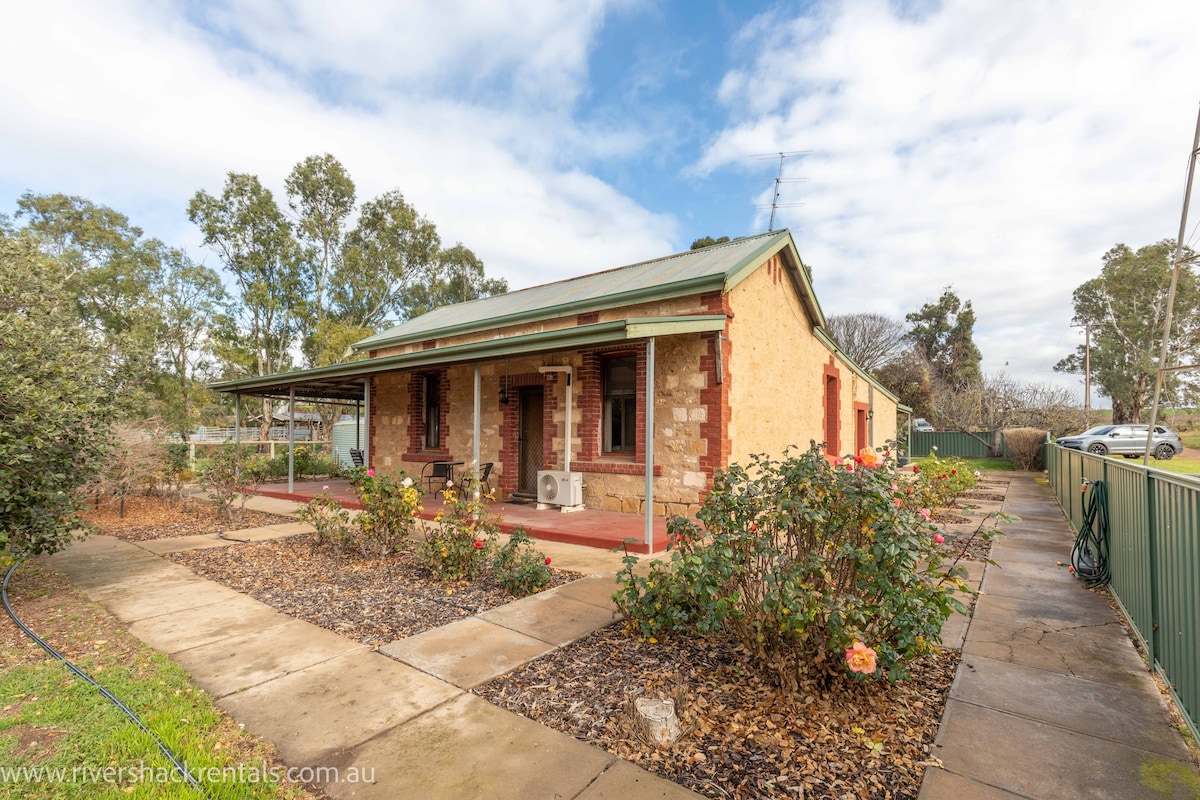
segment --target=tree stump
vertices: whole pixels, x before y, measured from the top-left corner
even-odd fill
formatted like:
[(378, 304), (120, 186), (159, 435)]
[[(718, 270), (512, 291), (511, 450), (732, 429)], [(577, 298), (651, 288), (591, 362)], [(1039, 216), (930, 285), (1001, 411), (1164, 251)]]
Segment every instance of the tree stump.
[(647, 742), (661, 746), (670, 746), (681, 736), (681, 726), (676, 711), (674, 699), (635, 698), (634, 703), (634, 724), (636, 733)]

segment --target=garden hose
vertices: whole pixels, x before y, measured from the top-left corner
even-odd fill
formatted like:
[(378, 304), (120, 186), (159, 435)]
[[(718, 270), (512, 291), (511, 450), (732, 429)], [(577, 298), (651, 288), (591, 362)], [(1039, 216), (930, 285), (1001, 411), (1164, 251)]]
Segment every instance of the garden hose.
[(204, 787), (173, 752), (131, 709), (104, 687), (70, 661), (28, 627), (16, 614), (9, 601), (8, 592), (9, 583), (16, 570), (23, 562), (17, 560), (9, 569), (0, 588), (0, 596), (5, 610), (14, 623), (32, 640), (53, 657), (61, 662), (75, 675), (94, 687), (108, 700), (120, 710), (142, 731), (151, 737), (164, 757), (168, 759), (184, 780), (206, 798), (211, 797)]
[(1072, 550), (1071, 561), (1075, 576), (1089, 589), (1107, 585), (1111, 578), (1108, 555), (1109, 526), (1106, 487), (1102, 481), (1084, 482), (1083, 492), (1090, 490), (1085, 505), (1082, 522)]

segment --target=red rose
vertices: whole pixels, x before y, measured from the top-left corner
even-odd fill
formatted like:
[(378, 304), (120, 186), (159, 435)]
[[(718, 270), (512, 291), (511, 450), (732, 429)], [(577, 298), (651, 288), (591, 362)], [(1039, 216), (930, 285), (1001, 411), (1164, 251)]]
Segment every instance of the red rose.
[(547, 565), (551, 564), (551, 558), (549, 557), (548, 556), (545, 560), (545, 564)]
[(484, 542), (481, 540), (476, 540), (474, 543), (474, 547), (477, 549), (482, 549), (484, 546)]

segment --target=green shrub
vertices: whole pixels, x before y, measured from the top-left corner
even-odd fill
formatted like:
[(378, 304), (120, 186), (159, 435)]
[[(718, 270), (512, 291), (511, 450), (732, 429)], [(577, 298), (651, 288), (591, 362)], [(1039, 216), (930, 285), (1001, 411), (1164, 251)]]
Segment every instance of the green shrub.
[(326, 492), (322, 492), (307, 503), (298, 507), (297, 516), (303, 521), (313, 526), (315, 530), (313, 549), (329, 546), (339, 556), (356, 547), (358, 527), (346, 509)]
[(218, 507), (220, 518), (239, 523), (248, 497), (267, 475), (267, 460), (257, 456), (244, 457), (236, 446), (221, 448), (212, 454), (201, 476), (202, 485), (209, 497)]
[(499, 531), (498, 518), (489, 513), (485, 498), (477, 499), (449, 484), (442, 493), (446, 501), (444, 509), (437, 514), (434, 521), (438, 524), (428, 531), (426, 539), (418, 546), (418, 556), (437, 578), (448, 581), (472, 580), (479, 577), (488, 567)]
[(523, 529), (517, 529), (510, 537), (508, 542), (498, 549), (492, 563), (492, 567), (497, 583), (508, 592), (516, 596), (526, 596), (540, 591), (550, 584), (552, 577), (552, 572), (549, 566), (552, 560), (543, 553), (532, 548), (531, 540)]
[(412, 478), (404, 475), (377, 475), (375, 469), (352, 469), (350, 484), (364, 509), (352, 519), (347, 511), (325, 491), (298, 509), (299, 517), (315, 527), (314, 547), (331, 546), (339, 556), (352, 550), (368, 557), (387, 556), (405, 547), (419, 523), (421, 495)]
[[(893, 681), (907, 676), (906, 663), (936, 647), (943, 621), (954, 610), (965, 610), (953, 595), (956, 590), (968, 591), (960, 566), (945, 564), (937, 532), (925, 515), (914, 510), (892, 460), (880, 461), (873, 450), (852, 459), (828, 461), (816, 445), (806, 452), (777, 461), (755, 455), (746, 468), (735, 464), (717, 475), (695, 522), (676, 517), (668, 525), (672, 555), (670, 565), (654, 564), (644, 578), (633, 572), (637, 559), (628, 556), (614, 600), (636, 630), (647, 638), (666, 634), (701, 635), (722, 632), (734, 634), (762, 671), (788, 690), (804, 682), (828, 684), (859, 672), (878, 672)], [(849, 655), (858, 642), (873, 650), (868, 669)]]
[(421, 493), (412, 478), (402, 473), (387, 475), (379, 474), (373, 469), (356, 468), (351, 471), (350, 485), (364, 508), (354, 521), (359, 531), (359, 549), (367, 555), (386, 555), (406, 546), (418, 523), (421, 511)]

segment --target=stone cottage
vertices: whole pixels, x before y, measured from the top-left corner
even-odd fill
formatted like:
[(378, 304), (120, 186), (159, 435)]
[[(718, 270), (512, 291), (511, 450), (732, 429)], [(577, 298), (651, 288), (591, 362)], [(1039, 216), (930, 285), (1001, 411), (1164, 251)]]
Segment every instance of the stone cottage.
[(898, 399), (837, 349), (825, 330), (825, 320), (790, 232), (783, 230), (483, 299), (441, 307), (355, 344), (368, 360), (216, 385), (222, 391), (282, 397), (341, 399), (366, 408), (366, 459), (374, 468), (420, 474), (429, 462), (493, 465), (489, 483), (501, 497), (539, 497), (539, 481), (559, 481), (558, 505), (653, 515), (690, 514), (697, 509), (718, 468), (754, 453), (781, 454), (787, 447), (825, 441), (828, 454), (846, 454), (896, 438)]

